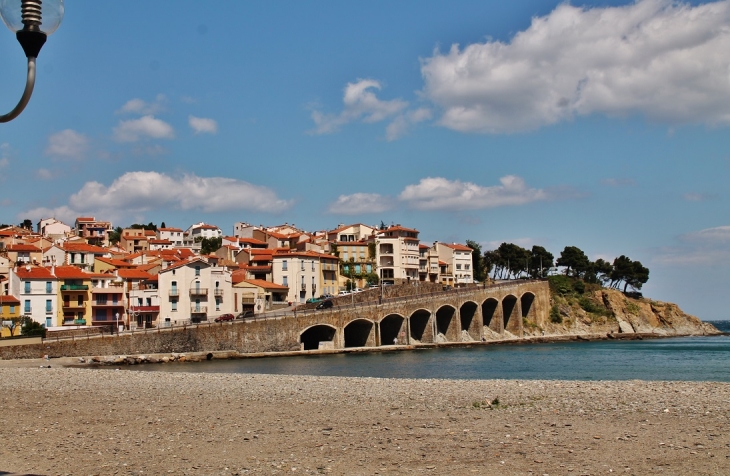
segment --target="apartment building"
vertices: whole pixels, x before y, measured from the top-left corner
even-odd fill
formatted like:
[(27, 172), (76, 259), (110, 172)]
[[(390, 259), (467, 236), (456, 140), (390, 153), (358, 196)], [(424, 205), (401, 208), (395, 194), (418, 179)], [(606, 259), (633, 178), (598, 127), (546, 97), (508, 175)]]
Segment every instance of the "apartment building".
[(170, 227), (165, 227), (163, 228), (158, 228), (157, 233), (157, 239), (162, 240), (167, 240), (171, 242), (173, 247), (183, 247), (183, 230), (178, 228)]
[(29, 263), (38, 265), (42, 263), (43, 257), (43, 253), (41, 249), (36, 246), (28, 244), (12, 244), (5, 247), (5, 251), (7, 252), (7, 257), (13, 264), (17, 264), (19, 265)]
[(128, 253), (134, 253), (143, 252), (149, 250), (150, 248), (149, 240), (157, 239), (157, 234), (152, 230), (128, 228), (129, 229), (123, 229), (120, 235), (120, 240), (118, 246)]
[(454, 243), (445, 243), (435, 242), (433, 247), (436, 251), (440, 260), (441, 274), (440, 278), (442, 283), (446, 285), (458, 286), (473, 283), (472, 254), (472, 249), (466, 245)]
[(440, 281), (439, 275), (440, 273), (439, 261), (436, 248), (432, 248), (423, 244), (419, 244), (419, 281), (426, 281), (435, 283)]
[(375, 239), (376, 247), (376, 261), (381, 279), (384, 283), (395, 284), (405, 283), (419, 279), (419, 231), (414, 229), (406, 228), (399, 225), (395, 225), (383, 230), (378, 231)]
[(16, 267), (10, 270), (8, 278), (9, 282), (9, 294), (17, 297), (21, 306), (19, 310), (21, 315), (30, 317), (34, 321), (47, 327), (52, 327), (58, 310), (58, 281), (51, 269), (28, 264)]
[(331, 242), (354, 242), (366, 240), (375, 234), (378, 230), (377, 228), (365, 225), (361, 223), (347, 225), (341, 224), (335, 229), (327, 232), (327, 240)]
[(208, 320), (222, 314), (234, 312), (231, 273), (226, 268), (213, 266), (200, 258), (190, 260), (173, 265), (161, 270), (158, 275), (158, 279), (160, 294), (160, 319), (164, 322), (199, 322)]
[(37, 225), (37, 232), (43, 236), (49, 238), (54, 241), (63, 239), (72, 232), (72, 228), (64, 223), (54, 218), (40, 219)]
[(131, 328), (151, 328), (160, 325), (159, 320), (160, 307), (161, 299), (159, 287), (158, 276), (149, 274), (147, 278), (139, 280), (131, 285), (128, 292), (128, 323)]
[(77, 236), (78, 236), (86, 240), (89, 244), (99, 246), (109, 246), (109, 232), (113, 230), (112, 223), (107, 221), (99, 221), (94, 218), (96, 217), (80, 217), (76, 219), (74, 228)]
[(281, 250), (272, 255), (272, 276), (273, 282), (282, 286), (288, 288), (287, 301), (303, 303), (308, 299), (325, 293), (336, 294), (339, 287), (337, 280), (337, 272), (339, 265), (339, 259), (335, 256), (313, 252), (289, 252)]

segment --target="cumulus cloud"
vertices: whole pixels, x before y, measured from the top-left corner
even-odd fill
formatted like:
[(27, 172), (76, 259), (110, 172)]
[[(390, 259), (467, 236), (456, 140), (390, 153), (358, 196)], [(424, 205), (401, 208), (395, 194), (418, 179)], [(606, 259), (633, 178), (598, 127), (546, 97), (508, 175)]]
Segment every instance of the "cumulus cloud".
[(45, 168), (41, 168), (36, 171), (36, 177), (41, 180), (51, 180), (53, 177), (53, 172), (50, 170)]
[(328, 206), (328, 212), (334, 214), (341, 214), (352, 215), (370, 213), (378, 213), (386, 211), (392, 208), (392, 199), (373, 193), (356, 193), (349, 195), (340, 195), (337, 200)]
[(585, 115), (602, 114), (613, 116), (641, 114), (650, 119), (671, 123), (704, 123), (714, 125), (730, 124), (730, 82), (726, 79), (730, 65), (730, 1), (721, 1), (692, 6), (686, 3), (667, 0), (640, 0), (625, 6), (598, 8), (576, 7), (564, 2), (546, 16), (533, 18), (531, 25), (508, 42), (494, 41), (469, 45), (462, 49), (455, 44), (445, 53), (437, 51), (430, 57), (423, 60), (421, 69), (424, 80), (424, 96), (443, 108), (439, 124), (458, 131), (489, 133), (505, 133), (532, 129)]
[(713, 266), (730, 264), (730, 229), (730, 225), (727, 225), (704, 229), (679, 236), (680, 246), (668, 247), (660, 249), (655, 259), (659, 263), (672, 265), (695, 266)]
[(396, 116), (408, 107), (408, 103), (400, 99), (388, 100), (379, 100), (373, 90), (380, 90), (382, 87), (379, 81), (368, 79), (360, 79), (354, 83), (348, 83), (344, 90), (343, 102), (345, 107), (340, 114), (326, 114), (319, 111), (313, 111), (311, 116), (317, 126), (313, 132), (317, 134), (323, 134), (335, 132), (342, 126), (351, 122), (358, 121), (369, 123), (379, 122)]
[(190, 115), (189, 118), (189, 125), (193, 130), (195, 134), (205, 133), (214, 134), (218, 133), (218, 125), (216, 121), (212, 119), (206, 118), (200, 118)]
[(80, 160), (84, 158), (89, 148), (89, 140), (86, 136), (71, 129), (67, 129), (51, 135), (48, 139), (48, 143), (44, 153), (58, 159), (63, 159)]
[(119, 142), (135, 142), (145, 138), (160, 139), (173, 139), (175, 136), (173, 127), (167, 123), (149, 114), (138, 119), (124, 121), (120, 121), (118, 126), (114, 128), (114, 139)]
[(635, 180), (631, 179), (611, 178), (608, 178), (601, 180), (601, 183), (608, 186), (617, 188), (634, 186), (636, 185)]
[(4, 169), (9, 166), (10, 162), (10, 161), (7, 157), (4, 157), (0, 158), (0, 170)]
[(117, 112), (117, 114), (129, 114), (152, 115), (156, 114), (164, 110), (165, 104), (167, 101), (166, 97), (162, 94), (158, 94), (155, 99), (155, 101), (150, 103), (138, 98), (131, 99), (126, 103)]
[(389, 142), (395, 140), (406, 134), (412, 125), (424, 121), (431, 119), (432, 113), (430, 109), (423, 107), (397, 116), (386, 128), (386, 138)]
[(473, 183), (439, 177), (422, 178), (418, 184), (406, 186), (397, 198), (408, 203), (410, 207), (422, 210), (460, 210), (494, 208), (504, 206), (522, 205), (537, 201), (542, 201), (554, 198), (550, 192), (541, 189), (529, 188), (521, 177), (510, 175), (500, 178), (500, 185), (484, 187)]
[(716, 194), (707, 193), (685, 193), (682, 198), (687, 201), (697, 202), (711, 200), (719, 198)]
[(40, 216), (78, 215), (87, 213), (114, 217), (127, 216), (157, 209), (199, 210), (203, 212), (216, 212), (228, 210), (244, 210), (267, 213), (277, 213), (288, 209), (293, 203), (278, 197), (274, 191), (269, 188), (230, 178), (218, 177), (201, 177), (191, 174), (175, 177), (162, 173), (155, 172), (135, 171), (126, 173), (116, 179), (108, 186), (95, 181), (86, 182), (81, 189), (70, 197), (67, 205), (52, 209), (40, 208), (21, 213), (34, 219)]

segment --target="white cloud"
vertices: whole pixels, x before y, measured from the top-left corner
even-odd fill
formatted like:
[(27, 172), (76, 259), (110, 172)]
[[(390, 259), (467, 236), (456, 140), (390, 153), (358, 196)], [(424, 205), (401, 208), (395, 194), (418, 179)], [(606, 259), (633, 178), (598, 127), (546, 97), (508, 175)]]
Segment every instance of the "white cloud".
[(719, 198), (716, 194), (707, 193), (685, 193), (682, 198), (687, 201), (697, 202), (711, 200)]
[(431, 119), (432, 113), (430, 109), (423, 107), (400, 115), (393, 120), (386, 128), (386, 138), (389, 142), (395, 140), (406, 134), (411, 126), (416, 123)]
[(423, 210), (456, 210), (481, 209), (515, 205), (523, 205), (531, 202), (547, 200), (554, 197), (548, 192), (542, 189), (528, 188), (523, 179), (517, 176), (511, 175), (500, 178), (500, 185), (485, 187), (468, 182), (463, 182), (459, 180), (450, 180), (440, 177), (430, 177), (422, 179), (417, 185), (407, 185), (398, 198), (406, 202), (413, 208)]
[(47, 146), (45, 150), (46, 154), (55, 158), (62, 159), (67, 159), (80, 160), (84, 158), (89, 146), (89, 141), (86, 136), (71, 129), (67, 129), (60, 132), (53, 134), (49, 137)]
[(164, 139), (173, 139), (175, 135), (172, 126), (165, 122), (150, 115), (146, 115), (138, 119), (124, 121), (120, 121), (119, 125), (114, 130), (114, 138), (119, 142), (135, 142), (143, 138)]
[(608, 178), (601, 180), (601, 183), (608, 186), (617, 188), (634, 186), (636, 185), (635, 180), (631, 179), (611, 178)]
[(370, 79), (360, 79), (354, 83), (348, 83), (344, 90), (343, 102), (344, 110), (339, 114), (327, 114), (317, 111), (313, 111), (311, 116), (317, 126), (313, 132), (317, 134), (323, 134), (335, 132), (342, 126), (351, 122), (358, 121), (369, 123), (379, 122), (398, 115), (409, 106), (407, 102), (397, 99), (386, 101), (378, 99), (372, 89), (378, 90), (382, 88), (380, 82)]
[(218, 131), (218, 125), (216, 121), (212, 119), (206, 118), (200, 118), (190, 115), (189, 118), (189, 125), (193, 130), (195, 134), (205, 133), (216, 134)]
[(460, 131), (490, 133), (505, 133), (531, 129), (595, 113), (617, 116), (642, 114), (650, 119), (674, 124), (703, 123), (714, 125), (730, 125), (730, 83), (727, 79), (730, 58), (730, 1), (721, 1), (692, 6), (686, 3), (667, 0), (640, 0), (625, 6), (600, 8), (582, 8), (563, 3), (546, 16), (533, 18), (530, 27), (518, 33), (509, 42), (491, 41), (469, 45), (462, 49), (455, 45), (446, 53), (436, 52), (422, 62), (425, 97), (444, 108), (439, 124)]
[(166, 97), (159, 93), (156, 97), (154, 102), (150, 103), (146, 102), (142, 99), (136, 98), (130, 100), (122, 106), (122, 108), (117, 111), (117, 114), (123, 114), (127, 113), (145, 115), (154, 115), (164, 110), (164, 106), (167, 101)]
[(371, 213), (378, 213), (386, 211), (392, 208), (392, 199), (373, 193), (356, 193), (349, 195), (340, 195), (337, 200), (328, 206), (328, 212), (334, 214), (342, 214), (351, 215)]
[(0, 158), (0, 170), (1, 170), (9, 166), (10, 162), (10, 161), (7, 157), (4, 157)]
[(36, 171), (36, 177), (41, 180), (51, 180), (53, 177), (53, 172), (50, 170), (45, 168), (41, 168)]
[(730, 264), (730, 229), (730, 225), (726, 225), (699, 230), (679, 236), (680, 246), (663, 248), (658, 251), (655, 261), (662, 264), (692, 266), (713, 266)]

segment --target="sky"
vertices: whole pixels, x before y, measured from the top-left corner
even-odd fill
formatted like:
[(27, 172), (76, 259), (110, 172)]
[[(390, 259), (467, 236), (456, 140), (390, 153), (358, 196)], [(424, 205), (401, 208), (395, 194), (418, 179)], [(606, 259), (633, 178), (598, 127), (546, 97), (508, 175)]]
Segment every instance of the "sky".
[[(30, 104), (20, 117), (0, 127), (0, 222), (11, 223), (54, 216), (71, 224), (77, 216), (91, 215), (119, 226), (148, 221), (183, 228), (204, 220), (230, 233), (236, 221), (270, 225), (289, 223), (308, 230), (332, 229), (341, 223), (398, 224), (419, 229), (422, 241), (480, 242), (486, 251), (504, 242), (544, 246), (557, 257), (565, 246), (579, 246), (592, 260), (626, 255), (651, 269), (644, 296), (674, 303), (705, 320), (730, 318), (723, 299), (730, 275), (730, 223), (727, 186), (730, 168), (730, 1), (676, 2), (659, 0), (562, 2), (551, 0), (493, 1), (489, 0), (340, 2), (264, 2), (171, 0), (110, 2), (68, 0), (63, 21), (39, 54), (37, 86)], [(0, 114), (8, 111), (17, 103), (25, 83), (25, 58), (11, 31), (0, 30)]]

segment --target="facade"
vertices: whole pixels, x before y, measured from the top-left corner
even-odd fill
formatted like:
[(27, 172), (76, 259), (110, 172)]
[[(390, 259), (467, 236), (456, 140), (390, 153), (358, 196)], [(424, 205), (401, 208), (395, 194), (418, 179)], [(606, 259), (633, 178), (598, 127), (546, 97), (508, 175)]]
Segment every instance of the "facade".
[(160, 319), (164, 322), (202, 322), (226, 313), (233, 313), (235, 308), (233, 300), (231, 274), (226, 268), (213, 266), (200, 258), (196, 258), (161, 270), (158, 275), (160, 295)]
[(128, 228), (130, 229), (123, 229), (120, 238), (118, 246), (128, 253), (137, 253), (146, 251), (150, 249), (149, 240), (156, 239), (156, 233), (151, 230)]
[(72, 229), (70, 226), (54, 218), (46, 218), (39, 221), (37, 225), (37, 232), (43, 236), (48, 237), (55, 241), (56, 240), (62, 239), (71, 233)]
[(419, 231), (395, 225), (385, 230), (380, 230), (376, 236), (376, 261), (379, 271), (381, 282), (392, 284), (401, 284), (419, 279)]
[[(349, 279), (355, 282), (357, 287), (364, 287), (366, 280), (365, 275), (372, 273), (377, 273), (377, 267), (375, 261), (375, 257), (371, 252), (370, 242), (362, 241), (344, 241), (332, 243), (336, 250), (341, 261), (340, 278), (340, 284), (343, 285)], [(372, 251), (376, 251), (374, 242)]]
[(75, 222), (75, 229), (76, 235), (86, 240), (87, 243), (98, 246), (109, 246), (109, 232), (113, 230), (111, 222), (103, 221), (98, 221), (93, 217), (78, 217)]
[(336, 294), (339, 288), (337, 277), (339, 266), (339, 259), (335, 256), (313, 252), (295, 252), (277, 251), (272, 258), (272, 276), (273, 282), (281, 286), (288, 288), (287, 301), (303, 303), (308, 299), (319, 296), (326, 293), (331, 294)]
[(37, 265), (41, 263), (43, 259), (43, 253), (41, 249), (33, 245), (27, 244), (14, 244), (6, 246), (7, 257), (13, 264), (17, 264), (19, 265), (29, 263), (35, 264)]
[(440, 275), (440, 271), (438, 253), (436, 249), (423, 244), (419, 244), (419, 281), (437, 282), (441, 282), (439, 277)]
[(248, 280), (240, 280), (233, 285), (233, 291), (235, 296), (237, 296), (240, 303), (240, 312), (246, 313), (250, 311), (256, 314), (287, 305), (288, 288), (271, 282), (255, 279)]
[[(0, 337), (6, 337), (15, 336), (20, 334), (20, 325), (17, 324), (17, 319), (21, 316), (20, 309), (20, 301), (12, 295), (5, 295), (0, 293)], [(14, 325), (5, 325), (4, 322), (11, 322), (15, 319)]]
[(334, 230), (327, 232), (327, 239), (331, 242), (353, 242), (366, 240), (375, 234), (379, 230), (375, 227), (371, 227), (360, 223), (356, 224), (348, 225), (341, 224)]
[(87, 271), (93, 269), (96, 257), (105, 257), (107, 258), (111, 256), (110, 252), (106, 249), (99, 246), (82, 243), (74, 243), (68, 242), (63, 244), (62, 248), (65, 253), (65, 264), (76, 266)]
[(73, 325), (92, 326), (91, 291), (91, 279), (88, 273), (77, 267), (73, 266), (60, 266), (53, 268), (54, 274), (58, 280), (58, 286), (59, 290), (57, 298), (58, 306), (58, 311), (53, 326)]
[(453, 243), (450, 244), (446, 243), (435, 242), (433, 248), (435, 249), (442, 264), (441, 283), (447, 285), (458, 286), (473, 283), (472, 254), (472, 249), (465, 245)]
[(23, 316), (28, 316), (36, 322), (47, 327), (52, 327), (58, 311), (58, 281), (51, 269), (39, 266), (25, 265), (11, 269), (9, 275), (9, 294), (16, 296), (20, 304), (19, 312)]
[(162, 240), (167, 240), (171, 242), (173, 247), (183, 247), (183, 230), (178, 228), (168, 227), (164, 228), (158, 228), (157, 233), (157, 239)]
[(158, 283), (158, 276), (155, 275), (143, 280), (138, 281), (131, 286), (128, 292), (128, 301), (129, 325), (133, 328), (149, 328), (159, 326), (159, 320), (160, 304), (161, 300)]
[(183, 244), (194, 249), (200, 249), (200, 241), (205, 238), (209, 239), (214, 238), (223, 237), (222, 230), (216, 226), (200, 222), (189, 227), (183, 234)]

